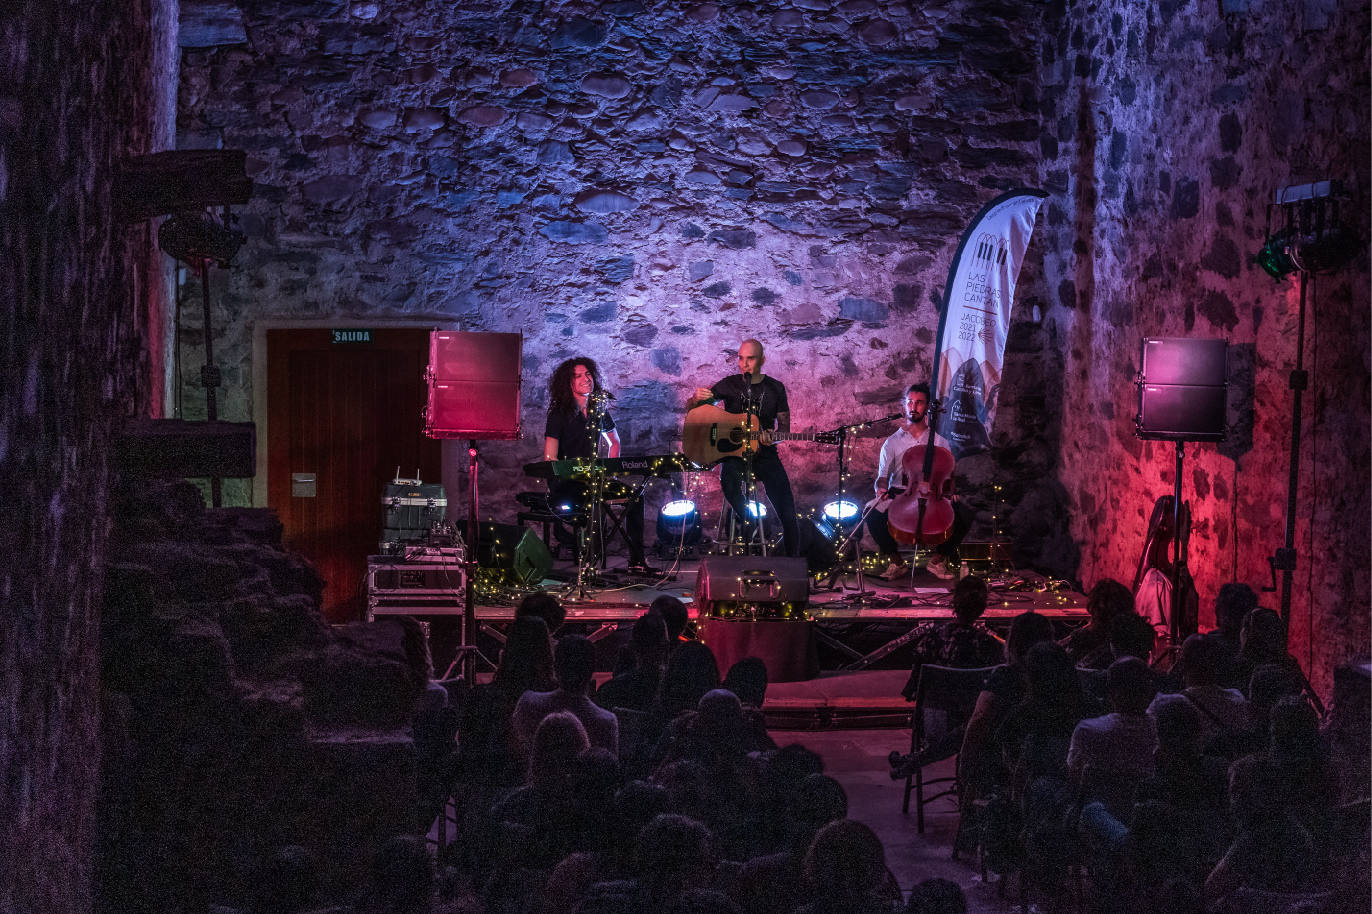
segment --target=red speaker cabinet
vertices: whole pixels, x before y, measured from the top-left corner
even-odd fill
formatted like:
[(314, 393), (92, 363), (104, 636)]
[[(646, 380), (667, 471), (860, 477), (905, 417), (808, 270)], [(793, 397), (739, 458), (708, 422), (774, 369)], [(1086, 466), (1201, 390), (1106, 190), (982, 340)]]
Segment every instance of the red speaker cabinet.
[(1220, 441), (1225, 437), (1227, 392), (1226, 379), (1227, 343), (1223, 339), (1147, 338), (1141, 342), (1141, 372), (1138, 378), (1139, 404), (1136, 425), (1137, 435), (1143, 439), (1185, 441)]
[(428, 398), (425, 416), (425, 433), (428, 437), (485, 440), (516, 440), (520, 433), (520, 398), (522, 355), (522, 334), (448, 331), (432, 331), (427, 372)]

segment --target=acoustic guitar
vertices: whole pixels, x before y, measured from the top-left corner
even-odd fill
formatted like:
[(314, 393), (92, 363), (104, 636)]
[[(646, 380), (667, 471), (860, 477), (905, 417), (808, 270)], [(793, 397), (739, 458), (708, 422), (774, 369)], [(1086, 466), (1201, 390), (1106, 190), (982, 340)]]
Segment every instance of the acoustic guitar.
[(780, 433), (760, 429), (757, 417), (744, 414), (735, 414), (705, 403), (686, 412), (682, 436), (682, 451), (687, 457), (703, 467), (708, 467), (728, 457), (742, 457), (755, 452), (760, 447), (783, 441), (811, 441), (825, 444), (838, 445), (837, 433), (827, 432)]

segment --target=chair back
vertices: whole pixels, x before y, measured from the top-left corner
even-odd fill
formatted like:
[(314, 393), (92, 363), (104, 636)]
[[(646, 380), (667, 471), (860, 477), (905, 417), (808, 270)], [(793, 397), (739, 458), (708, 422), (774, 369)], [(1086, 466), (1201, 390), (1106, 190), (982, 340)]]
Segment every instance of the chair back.
[(920, 673), (916, 694), (916, 707), (928, 710), (939, 710), (964, 717), (969, 716), (986, 681), (996, 667), (958, 668), (923, 663), (920, 668)]

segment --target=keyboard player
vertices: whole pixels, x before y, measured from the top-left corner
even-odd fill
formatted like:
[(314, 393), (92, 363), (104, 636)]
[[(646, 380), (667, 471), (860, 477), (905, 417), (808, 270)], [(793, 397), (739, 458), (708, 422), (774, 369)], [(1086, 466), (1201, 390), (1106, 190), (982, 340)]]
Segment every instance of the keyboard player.
[[(602, 389), (598, 368), (593, 360), (585, 357), (574, 357), (563, 362), (556, 368), (549, 382), (550, 404), (545, 429), (544, 460), (620, 456), (620, 441), (607, 405), (612, 396)], [(642, 487), (634, 486), (617, 479), (606, 479), (602, 498), (625, 502), (625, 536), (630, 549), (629, 572), (654, 573), (647, 565), (644, 552), (644, 512)], [(550, 500), (555, 512), (564, 513), (563, 505), (571, 505), (577, 513), (589, 509), (592, 480), (554, 478), (549, 480)]]

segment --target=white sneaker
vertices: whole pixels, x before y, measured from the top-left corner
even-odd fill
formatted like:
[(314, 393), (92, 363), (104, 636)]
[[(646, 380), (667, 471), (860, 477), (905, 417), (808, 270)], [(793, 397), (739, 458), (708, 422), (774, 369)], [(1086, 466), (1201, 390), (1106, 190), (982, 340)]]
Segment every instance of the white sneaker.
[(878, 576), (885, 581), (894, 581), (899, 579), (908, 575), (910, 571), (908, 564), (901, 562), (892, 562), (885, 571)]
[(944, 580), (951, 580), (956, 576), (954, 571), (949, 566), (946, 559), (942, 555), (935, 554), (928, 559), (925, 566), (925, 570), (937, 578)]

